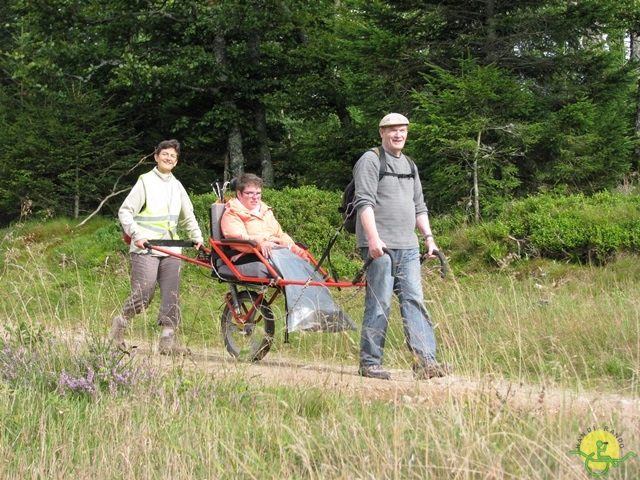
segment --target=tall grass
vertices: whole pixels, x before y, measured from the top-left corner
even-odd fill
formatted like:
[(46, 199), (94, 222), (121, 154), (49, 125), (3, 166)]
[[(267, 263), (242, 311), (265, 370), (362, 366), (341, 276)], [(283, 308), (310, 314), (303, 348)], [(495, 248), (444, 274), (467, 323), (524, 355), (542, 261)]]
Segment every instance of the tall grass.
[[(582, 431), (598, 420), (603, 426), (620, 424), (614, 416), (595, 419), (564, 409), (554, 413), (537, 407), (523, 408), (495, 396), (488, 390), (470, 391), (468, 395), (413, 401), (405, 395), (382, 401), (332, 393), (317, 387), (276, 387), (265, 385), (248, 372), (216, 372), (214, 376), (188, 372), (179, 365), (149, 365), (150, 379), (125, 396), (104, 391), (98, 395), (62, 395), (36, 387), (24, 386), (3, 390), (0, 411), (3, 421), (0, 431), (3, 459), (0, 469), (3, 478), (264, 478), (557, 478), (586, 479), (583, 465), (568, 454)], [(612, 478), (635, 478), (637, 467), (630, 460), (608, 475)], [(636, 446), (640, 438), (633, 425), (623, 425), (625, 443)]]
[[(77, 233), (62, 221), (13, 228), (4, 232), (1, 254), (0, 449), (0, 478), (297, 478), (588, 479), (582, 460), (569, 454), (586, 428), (612, 428), (623, 433), (625, 449), (640, 454), (640, 313), (640, 268), (635, 257), (623, 257), (602, 268), (579, 268), (553, 262), (519, 265), (501, 273), (439, 278), (435, 269), (424, 266), (425, 291), (438, 339), (439, 359), (453, 363), (457, 374), (451, 379), (423, 383), (405, 379), (399, 387), (389, 383), (357, 379), (351, 389), (326, 388), (335, 378), (318, 369), (317, 383), (275, 384), (262, 377), (258, 365), (164, 359), (150, 353), (159, 333), (155, 323), (157, 304), (134, 320), (130, 338), (144, 347), (135, 359), (114, 355), (104, 341), (111, 317), (128, 293), (128, 259), (110, 222), (104, 221)], [(195, 267), (186, 266), (183, 278), (183, 339), (196, 350), (222, 356), (219, 324), (224, 288)], [(267, 360), (277, 367), (277, 362), (318, 362), (355, 378), (360, 332), (333, 334), (291, 334), (289, 343), (284, 344), (282, 303), (276, 305), (278, 336)], [(384, 361), (397, 377), (408, 379), (409, 358), (397, 312), (394, 308)], [(589, 409), (570, 408), (571, 403), (545, 404), (544, 391), (551, 388), (566, 390), (566, 394), (623, 395), (624, 413), (613, 402)], [(364, 292), (346, 288), (334, 297), (360, 325)], [(498, 380), (517, 386), (530, 383), (534, 397), (525, 402), (491, 387)], [(607, 478), (636, 479), (640, 460), (631, 458), (609, 472)]]

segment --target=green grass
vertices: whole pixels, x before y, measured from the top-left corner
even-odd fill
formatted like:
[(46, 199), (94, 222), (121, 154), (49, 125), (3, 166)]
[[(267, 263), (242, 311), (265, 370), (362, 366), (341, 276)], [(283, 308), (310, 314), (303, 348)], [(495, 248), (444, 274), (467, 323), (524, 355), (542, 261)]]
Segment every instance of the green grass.
[(529, 478), (553, 478), (554, 474), (576, 470), (557, 446), (573, 444), (579, 433), (578, 420), (570, 415), (551, 418), (501, 407), (487, 397), (470, 399), (465, 404), (445, 403), (436, 409), (397, 402), (384, 403), (326, 395), (319, 389), (271, 388), (233, 378), (215, 383), (207, 378), (193, 379), (187, 387), (175, 386), (182, 373), (177, 370), (158, 380), (160, 387), (157, 392), (140, 392), (133, 397), (120, 400), (107, 398), (95, 403), (84, 399), (37, 395), (32, 392), (15, 391), (6, 396), (0, 411), (4, 419), (2, 431), (3, 461), (0, 471), (4, 478), (61, 478), (75, 473), (81, 478), (275, 478), (353, 478), (365, 471), (368, 478), (453, 478), (473, 478), (472, 472), (534, 473)]
[[(383, 384), (372, 384), (382, 395), (351, 395), (319, 386), (274, 386), (255, 376), (250, 368), (225, 368), (213, 372), (196, 369), (189, 361), (163, 364), (157, 356), (113, 357), (104, 341), (110, 320), (129, 292), (127, 251), (112, 220), (97, 219), (79, 230), (65, 220), (21, 224), (0, 232), (0, 313), (3, 330), (0, 340), (0, 478), (297, 478), (576, 479), (588, 478), (583, 462), (569, 452), (585, 429), (610, 427), (622, 432), (627, 450), (640, 454), (639, 417), (623, 418), (615, 408), (603, 415), (566, 407), (543, 408), (534, 401), (523, 404), (508, 396), (498, 396), (489, 386), (489, 377), (535, 387), (623, 395), (638, 408), (640, 388), (640, 264), (636, 256), (623, 256), (603, 267), (579, 267), (547, 260), (515, 264), (497, 273), (460, 273), (441, 280), (435, 268), (424, 267), (425, 292), (436, 329), (440, 359), (454, 364), (459, 380), (477, 384), (461, 395), (442, 389), (437, 396), (422, 398), (417, 383), (415, 394), (395, 394)], [(183, 339), (193, 348), (222, 352), (219, 324), (225, 287), (207, 277), (208, 272), (188, 265), (183, 274)], [(284, 343), (283, 303), (276, 303), (277, 335), (270, 357), (335, 365), (356, 371), (360, 332), (333, 334), (291, 333), (289, 344)], [(384, 364), (395, 369), (409, 369), (409, 360), (397, 311), (394, 307)], [(150, 347), (157, 341), (156, 300), (149, 310), (134, 319), (130, 337)], [(333, 296), (360, 326), (364, 292), (347, 288)], [(640, 459), (632, 458), (607, 473), (606, 478), (635, 479)], [(95, 392), (85, 389), (91, 371)]]

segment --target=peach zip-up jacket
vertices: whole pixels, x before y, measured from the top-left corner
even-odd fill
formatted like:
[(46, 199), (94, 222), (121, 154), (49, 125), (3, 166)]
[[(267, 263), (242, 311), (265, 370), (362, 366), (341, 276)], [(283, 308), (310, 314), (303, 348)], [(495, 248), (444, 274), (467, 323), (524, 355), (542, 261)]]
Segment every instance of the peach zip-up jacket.
[[(277, 244), (285, 246), (289, 246), (293, 243), (293, 239), (283, 231), (279, 223), (276, 219), (274, 215), (271, 207), (267, 206), (264, 202), (260, 202), (260, 213), (254, 213), (249, 210), (236, 198), (232, 198), (227, 202), (224, 213), (221, 220), (221, 227), (222, 233), (225, 238), (232, 238), (250, 240), (260, 243), (266, 241), (270, 241)], [(233, 247), (237, 250), (245, 253), (251, 251), (251, 247)]]

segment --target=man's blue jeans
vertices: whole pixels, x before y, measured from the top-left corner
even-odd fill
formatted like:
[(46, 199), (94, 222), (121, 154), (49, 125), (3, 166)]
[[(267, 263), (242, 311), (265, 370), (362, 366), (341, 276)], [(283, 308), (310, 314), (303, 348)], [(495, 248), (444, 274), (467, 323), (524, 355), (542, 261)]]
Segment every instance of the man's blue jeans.
[[(436, 344), (430, 315), (425, 306), (421, 280), (419, 248), (391, 250), (395, 261), (395, 276), (391, 273), (392, 264), (390, 256), (386, 254), (374, 260), (368, 268), (366, 275), (367, 282), (363, 323), (361, 338), (360, 362), (361, 366), (380, 365), (382, 361), (393, 294), (398, 295), (406, 342), (412, 354), (424, 361), (433, 362), (436, 356)], [(362, 255), (365, 262), (369, 257), (369, 248), (362, 248)]]

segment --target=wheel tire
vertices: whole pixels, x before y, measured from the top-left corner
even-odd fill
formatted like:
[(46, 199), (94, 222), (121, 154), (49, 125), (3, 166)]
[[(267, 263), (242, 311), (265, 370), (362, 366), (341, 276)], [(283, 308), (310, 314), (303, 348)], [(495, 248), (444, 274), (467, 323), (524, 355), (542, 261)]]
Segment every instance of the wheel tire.
[[(255, 307), (254, 312), (247, 322), (243, 324), (235, 319), (232, 311), (226, 305), (221, 318), (221, 327), (224, 343), (227, 350), (232, 356), (240, 360), (255, 362), (260, 361), (268, 352), (273, 342), (275, 330), (275, 323), (271, 307), (264, 300)], [(254, 305), (258, 297), (257, 292), (247, 290), (238, 293), (238, 299), (242, 313), (246, 315)]]

